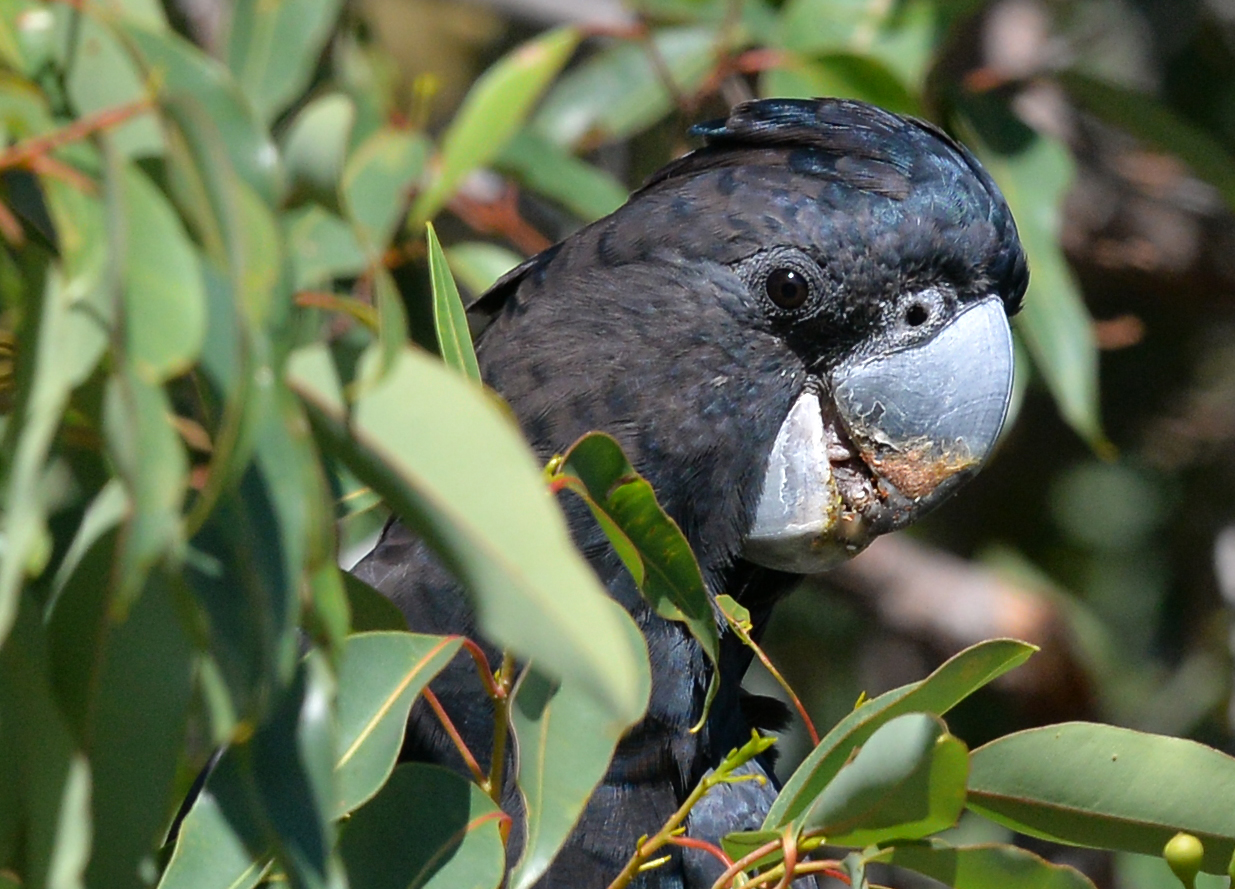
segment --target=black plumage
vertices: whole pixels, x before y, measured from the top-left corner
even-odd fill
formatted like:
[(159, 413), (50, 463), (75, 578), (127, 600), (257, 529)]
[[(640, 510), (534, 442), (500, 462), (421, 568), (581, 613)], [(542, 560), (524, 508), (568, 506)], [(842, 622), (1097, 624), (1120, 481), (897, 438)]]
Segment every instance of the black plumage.
[[(833, 370), (927, 343), (971, 305), (995, 297), (1011, 315), (1027, 287), (1027, 267), (1008, 208), (992, 181), (968, 152), (933, 126), (848, 100), (767, 100), (738, 106), (726, 120), (696, 126), (706, 145), (661, 169), (624, 207), (513, 270), (471, 307), (482, 376), (509, 402), (536, 454), (545, 459), (594, 428), (614, 435), (693, 545), (710, 591), (733, 594), (751, 610), (758, 630), (797, 576), (743, 558), (779, 430), (805, 389), (816, 387), (826, 405)], [(564, 851), (541, 885), (577, 889), (606, 886), (644, 834), (654, 833), (703, 774), (750, 734), (739, 687), (750, 656), (731, 636), (723, 640), (720, 692), (702, 732), (687, 732), (700, 714), (711, 667), (683, 626), (660, 619), (648, 608), (581, 502), (563, 499), (575, 540), (613, 597), (629, 611), (647, 639), (654, 683), (647, 717), (621, 741), (610, 770)], [(472, 634), (474, 624), (455, 583), (418, 540), (396, 522), (356, 572), (392, 599), (418, 631)], [(832, 408), (825, 408), (824, 424), (841, 448), (830, 469), (844, 507), (838, 541), (854, 551), (878, 533), (904, 525), (934, 501), (928, 496), (904, 495), (880, 480), (879, 466), (843, 432)], [(775, 791), (751, 782), (718, 788), (693, 814), (688, 832), (714, 841), (731, 830), (757, 828)], [(432, 686), (475, 752), (490, 749), (491, 709), (470, 664), (457, 660)], [(463, 767), (431, 713), (418, 703), (409, 728), (407, 756)], [(709, 886), (719, 866), (701, 853), (676, 854), (673, 862), (641, 877), (643, 887)], [(518, 799), (511, 787), (507, 806), (517, 813)]]

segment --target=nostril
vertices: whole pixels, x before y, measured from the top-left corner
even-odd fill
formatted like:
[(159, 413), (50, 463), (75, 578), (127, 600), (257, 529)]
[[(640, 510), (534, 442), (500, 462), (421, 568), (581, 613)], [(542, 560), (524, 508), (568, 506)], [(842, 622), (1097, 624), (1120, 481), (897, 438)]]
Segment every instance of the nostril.
[(906, 311), (905, 318), (907, 323), (911, 326), (920, 326), (928, 320), (930, 315), (929, 310), (924, 306), (920, 304), (912, 304)]

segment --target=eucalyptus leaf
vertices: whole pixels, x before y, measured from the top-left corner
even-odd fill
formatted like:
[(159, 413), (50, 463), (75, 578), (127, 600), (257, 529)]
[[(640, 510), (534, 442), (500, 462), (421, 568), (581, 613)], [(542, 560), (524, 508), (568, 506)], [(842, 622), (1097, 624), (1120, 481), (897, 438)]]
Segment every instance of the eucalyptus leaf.
[(557, 464), (550, 482), (565, 487), (584, 499), (643, 595), (661, 617), (683, 622), (712, 662), (713, 674), (700, 720), (705, 718), (718, 683), (720, 644), (716, 613), (694, 554), (676, 522), (661, 507), (650, 484), (630, 464), (617, 441), (605, 433), (592, 432), (575, 442)]
[(497, 889), (504, 876), (505, 856), (499, 826), (502, 813), (481, 789), (447, 768), (411, 762), (398, 767), (377, 796), (354, 814), (345, 827), (339, 845), (351, 885), (371, 889)]
[(199, 121), (217, 132), (219, 147), (225, 151), (235, 172), (267, 203), (273, 203), (282, 189), (282, 171), (279, 165), (279, 155), (265, 127), (227, 70), (179, 36), (167, 32), (159, 33), (126, 21), (121, 28), (144, 65), (145, 75), (158, 85), (158, 96), (162, 103), (173, 102), (198, 106), (201, 110)]
[(439, 353), (445, 363), (476, 383), (482, 382), (462, 301), (432, 223), (426, 223), (426, 237), (433, 302), (433, 313)]
[(406, 210), (413, 186), (417, 184), (423, 172), (430, 145), (422, 134), (386, 127), (374, 133), (361, 143), (347, 160), (340, 185), (346, 211), (356, 228), (358, 239), (374, 259), (379, 258), (395, 234)]
[(314, 203), (286, 213), (281, 221), (293, 267), (293, 286), (298, 290), (329, 286), (333, 279), (359, 276), (368, 265), (368, 261), (352, 227), (346, 221)]
[(207, 789), (200, 794), (180, 827), (179, 836), (165, 870), (158, 884), (158, 889), (254, 889), (268, 870), (270, 858), (255, 860), (241, 838), (237, 836), (214, 795)]
[(330, 92), (315, 98), (296, 113), (283, 139), (283, 159), (291, 189), (328, 203), (337, 201), (340, 177), (343, 170), (356, 111), (355, 102), (343, 92)]
[(543, 874), (575, 825), (591, 795), (604, 776), (624, 727), (603, 711), (590, 696), (584, 693), (569, 677), (557, 684), (533, 667), (520, 683), (511, 711), (511, 723), (518, 752), (517, 782), (526, 808), (526, 836), (524, 854), (511, 872), (509, 884), (513, 889), (527, 889)]
[[(560, 146), (573, 149), (583, 145), (592, 146), (640, 132), (665, 116), (673, 108), (673, 98), (647, 48), (638, 41), (622, 41), (592, 57), (563, 76), (546, 97), (530, 125), (534, 132)], [(701, 86), (713, 66), (718, 50), (719, 33), (714, 26), (687, 26), (659, 29), (652, 34), (656, 52), (673, 79), (673, 88), (686, 95)]]
[(641, 716), (649, 690), (645, 651), (624, 610), (610, 599), (572, 544), (563, 516), (545, 494), (541, 473), (514, 425), (480, 389), (425, 353), (408, 347), (390, 373), (354, 405), (347, 423), (343, 405), (332, 398), (339, 381), (319, 374), (330, 363), (293, 362), (291, 384), (304, 400), (320, 445), (381, 494), (407, 524), (421, 534), (466, 587), (483, 633), (496, 644), (530, 658), (557, 677), (572, 676), (615, 720), (632, 723)]
[[(130, 55), (112, 30), (92, 14), (83, 11), (79, 17), (73, 63), (68, 71), (66, 86), (77, 114), (83, 116), (108, 110), (146, 99), (149, 94)], [(121, 153), (131, 158), (157, 156), (163, 152), (163, 140), (152, 110), (147, 111), (106, 130), (106, 136)]]
[(963, 743), (949, 734), (939, 717), (923, 713), (911, 713), (894, 718), (875, 731), (852, 759), (841, 768), (799, 820), (801, 828), (821, 831), (831, 844), (860, 847), (896, 839), (917, 839), (953, 826), (964, 809), (968, 751)]
[(1027, 660), (1036, 648), (1019, 640), (1001, 639), (979, 643), (955, 655), (925, 679), (890, 691), (864, 703), (843, 719), (828, 733), (788, 780), (766, 817), (763, 828), (780, 829), (799, 818), (839, 771), (854, 749), (862, 745), (883, 724), (904, 713), (923, 712), (941, 716), (975, 691)]
[(523, 257), (501, 246), (479, 241), (468, 241), (454, 244), (444, 249), (449, 266), (455, 279), (466, 287), (474, 297), (486, 292), (500, 277), (523, 262)]
[(966, 846), (952, 846), (940, 839), (931, 839), (916, 843), (901, 843), (865, 857), (868, 863), (881, 862), (916, 871), (955, 889), (988, 889), (995, 886), (1001, 889), (1093, 889), (1094, 884), (1074, 867), (1052, 863), (1028, 851), (1006, 844), (989, 844)]
[(498, 169), (512, 174), (526, 187), (559, 203), (585, 221), (591, 222), (611, 213), (626, 202), (628, 190), (609, 174), (562, 149), (556, 144), (528, 129), (524, 129), (509, 141), (495, 162)]
[(376, 794), (394, 767), (413, 700), (428, 683), (460, 649), (461, 639), (399, 632), (374, 632), (351, 635), (345, 644), (338, 680), (338, 745), (334, 769), (338, 792), (335, 817), (347, 814)]
[(980, 150), (980, 158), (1000, 187), (1012, 211), (1032, 269), (1029, 288), (1016, 323), (1034, 361), (1065, 420), (1091, 445), (1105, 447), (1099, 412), (1097, 348), (1090, 317), (1059, 245), (1060, 212), (1065, 191), (1072, 181), (1074, 166), (1065, 146), (1053, 139), (1040, 135), (1026, 150), (1011, 156)]
[(414, 225), (430, 220), (454, 193), (469, 172), (490, 162), (522, 125), (532, 107), (573, 53), (581, 37), (578, 28), (563, 27), (546, 32), (518, 47), (496, 63), (475, 82), (442, 138), (440, 153), (434, 165), (434, 174), (428, 186), (416, 199), (411, 214)]
[(308, 86), (318, 64), (318, 60), (342, 7), (342, 0), (237, 0), (232, 9), (227, 55), (227, 62), (239, 85), (264, 122), (268, 124)]
[(176, 213), (147, 177), (135, 167), (128, 167), (124, 176), (125, 247), (124, 276), (125, 288), (124, 301), (127, 356), (139, 373), (150, 382), (160, 382), (184, 372), (199, 354), (205, 331), (205, 295), (198, 257)]
[(988, 743), (972, 752), (968, 808), (1026, 834), (1078, 845), (1160, 855), (1167, 840), (1180, 830), (1195, 835), (1205, 844), (1204, 871), (1224, 875), (1235, 848), (1235, 810), (1228, 803), (1235, 791), (1235, 758), (1195, 742), (1098, 724), (1074, 722), (1019, 732)]

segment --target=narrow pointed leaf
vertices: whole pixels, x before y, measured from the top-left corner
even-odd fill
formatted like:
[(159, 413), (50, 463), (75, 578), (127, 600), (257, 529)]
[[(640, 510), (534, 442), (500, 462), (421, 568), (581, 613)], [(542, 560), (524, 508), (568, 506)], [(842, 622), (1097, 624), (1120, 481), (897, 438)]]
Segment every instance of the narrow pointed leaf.
[(337, 705), (339, 730), (335, 769), (338, 794), (334, 815), (340, 817), (360, 806), (377, 792), (394, 767), (413, 699), (450, 660), (461, 647), (461, 639), (399, 632), (374, 632), (350, 636), (346, 642), (340, 667)]
[(1015, 322), (1062, 416), (1090, 445), (1103, 446), (1098, 394), (1098, 355), (1091, 319), (1060, 247), (1059, 237), (1062, 201), (1074, 175), (1074, 166), (1066, 148), (1056, 140), (1039, 136), (1030, 147), (1011, 157), (990, 151), (980, 152), (981, 159), (1002, 190), (1013, 213), (1032, 271), (1023, 309)]
[(1106, 120), (1154, 148), (1174, 155), (1187, 164), (1195, 175), (1216, 188), (1229, 208), (1235, 208), (1235, 158), (1221, 142), (1179, 116), (1147, 94), (1130, 90), (1071, 71), (1060, 75), (1060, 83), (1087, 111)]
[(1183, 831), (1199, 837), (1205, 847), (1204, 871), (1224, 875), (1235, 845), (1235, 758), (1195, 742), (1104, 725), (1076, 722), (1023, 731), (996, 740), (972, 752), (969, 785), (969, 808), (1024, 833), (1071, 844), (1158, 855), (1175, 832)]
[(430, 220), (454, 193), (468, 173), (492, 161), (522, 125), (533, 105), (574, 52), (582, 35), (576, 28), (564, 27), (549, 31), (520, 46), (497, 62), (476, 81), (443, 137), (432, 180), (413, 205), (412, 219), (415, 224)]
[(1075, 889), (1093, 889), (1094, 883), (1073, 867), (1051, 863), (1028, 851), (1010, 845), (990, 844), (954, 847), (939, 839), (930, 839), (922, 842), (899, 844), (866, 858), (867, 863), (880, 862), (916, 871), (955, 889)]
[(445, 363), (476, 383), (482, 382), (462, 301), (432, 223), (426, 223), (426, 232), (429, 266), (433, 296), (433, 313), (440, 355)]
[(861, 745), (881, 726), (893, 718), (909, 712), (923, 712), (941, 716), (972, 693), (1025, 661), (1037, 648), (1026, 643), (1008, 638), (980, 643), (957, 654), (924, 680), (892, 690), (858, 707), (832, 729), (789, 779), (765, 819), (763, 827), (771, 829), (782, 828), (801, 815), (846, 762), (852, 750)]

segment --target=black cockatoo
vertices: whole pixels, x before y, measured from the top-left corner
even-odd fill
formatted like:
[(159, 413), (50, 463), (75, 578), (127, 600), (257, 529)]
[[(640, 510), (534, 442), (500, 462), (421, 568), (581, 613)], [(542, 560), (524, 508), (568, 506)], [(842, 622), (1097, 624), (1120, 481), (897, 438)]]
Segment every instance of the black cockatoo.
[[(592, 429), (614, 435), (694, 547), (710, 592), (731, 594), (750, 609), (757, 634), (777, 599), (803, 574), (824, 571), (887, 531), (905, 527), (949, 496), (986, 459), (1005, 419), (1012, 383), (1012, 344), (1008, 322), (1028, 285), (1027, 265), (1009, 209), (993, 181), (969, 152), (935, 127), (860, 102), (825, 99), (752, 101), (736, 107), (727, 118), (695, 127), (706, 144), (663, 168), (621, 208), (516, 268), (470, 307), (482, 375), (509, 403), (536, 453), (546, 459)], [(684, 626), (656, 617), (580, 502), (563, 500), (575, 539), (614, 598), (629, 611), (646, 637), (653, 677), (647, 717), (627, 734), (563, 852), (539, 885), (561, 889), (605, 887), (645, 835), (655, 833), (705, 772), (750, 736), (739, 688), (750, 654), (728, 637), (722, 646), (719, 692), (702, 732), (688, 732), (701, 713), (712, 667)], [(473, 634), (474, 623), (458, 586), (411, 533), (395, 522), (355, 571), (398, 605), (415, 631)], [(775, 793), (771, 787), (747, 782), (720, 786), (693, 811), (687, 833), (715, 842), (728, 831), (757, 828)], [(492, 711), (471, 664), (457, 660), (432, 685), (473, 751), (491, 750)], [(708, 887), (721, 867), (705, 854), (689, 850), (639, 878), (643, 887)], [(416, 705), (404, 754), (463, 768), (456, 752), (430, 712)]]

